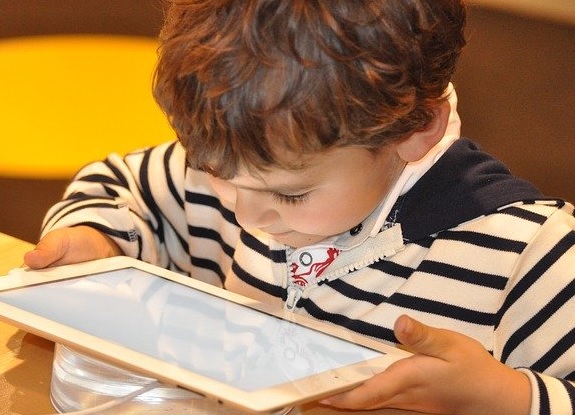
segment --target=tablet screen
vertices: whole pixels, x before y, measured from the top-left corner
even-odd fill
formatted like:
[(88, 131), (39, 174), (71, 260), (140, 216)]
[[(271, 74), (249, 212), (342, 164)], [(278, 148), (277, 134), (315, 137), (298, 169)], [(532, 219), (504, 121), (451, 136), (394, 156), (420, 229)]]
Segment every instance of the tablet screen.
[(267, 388), (383, 355), (383, 353), (244, 306), (135, 268), (128, 268), (0, 292), (0, 301), (31, 312), (87, 333), (228, 384), (245, 391)]

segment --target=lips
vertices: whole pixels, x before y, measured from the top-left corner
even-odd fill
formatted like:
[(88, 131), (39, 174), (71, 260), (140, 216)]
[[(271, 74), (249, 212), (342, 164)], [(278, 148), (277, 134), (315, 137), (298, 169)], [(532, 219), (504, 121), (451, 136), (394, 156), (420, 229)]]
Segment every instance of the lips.
[(263, 231), (266, 233), (275, 238), (284, 237), (289, 234), (291, 233), (291, 231), (281, 232), (271, 232)]

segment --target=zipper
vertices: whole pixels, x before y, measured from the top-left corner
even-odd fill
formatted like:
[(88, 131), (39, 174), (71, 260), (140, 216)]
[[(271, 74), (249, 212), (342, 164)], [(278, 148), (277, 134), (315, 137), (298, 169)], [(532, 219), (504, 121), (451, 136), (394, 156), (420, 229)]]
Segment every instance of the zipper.
[(287, 288), (287, 298), (284, 304), (284, 309), (291, 312), (294, 310), (303, 293), (303, 287), (294, 284), (290, 284)]
[[(387, 257), (392, 256), (404, 248), (402, 232), (400, 224), (394, 224), (374, 237), (367, 238), (363, 243), (348, 250), (341, 250), (337, 248), (332, 248), (338, 250), (337, 255), (333, 258), (333, 252), (327, 251), (327, 258), (324, 254), (324, 262), (304, 263), (300, 258), (298, 263), (296, 258), (292, 265), (296, 267), (290, 270), (289, 265), (292, 261), (290, 257), (297, 254), (298, 250), (287, 255), (288, 261), (288, 271), (285, 275), (287, 279), (287, 297), (284, 304), (284, 310), (293, 312), (307, 287), (316, 286), (322, 282), (334, 280), (358, 269), (364, 268)], [(324, 265), (319, 274), (314, 275), (304, 267), (304, 273), (297, 274), (298, 264), (305, 266)], [(291, 273), (296, 274), (293, 279)], [(310, 258), (313, 257), (307, 252)]]

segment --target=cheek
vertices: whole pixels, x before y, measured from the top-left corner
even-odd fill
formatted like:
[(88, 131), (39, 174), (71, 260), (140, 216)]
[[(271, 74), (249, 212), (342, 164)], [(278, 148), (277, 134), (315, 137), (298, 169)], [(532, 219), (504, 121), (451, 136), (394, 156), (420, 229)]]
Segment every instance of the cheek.
[(360, 206), (353, 201), (340, 199), (336, 201), (328, 201), (321, 203), (310, 204), (281, 214), (282, 221), (293, 230), (307, 234), (322, 235), (327, 237), (339, 234), (352, 228), (365, 219), (371, 212), (375, 206)]

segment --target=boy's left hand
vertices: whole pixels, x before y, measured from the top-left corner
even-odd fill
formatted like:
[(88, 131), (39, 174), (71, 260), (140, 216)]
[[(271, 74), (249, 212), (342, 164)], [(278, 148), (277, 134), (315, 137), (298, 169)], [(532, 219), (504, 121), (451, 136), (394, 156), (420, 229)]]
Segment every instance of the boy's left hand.
[(494, 359), (480, 343), (462, 334), (447, 330), (434, 328), (423, 324), (406, 316), (401, 316), (396, 322), (394, 332), (399, 341), (415, 355), (396, 362), (387, 369), (353, 390), (325, 399), (321, 403), (343, 409), (364, 409), (393, 408), (439, 414), (486, 414), (525, 415), (529, 413), (531, 394), (529, 381), (526, 375), (511, 368)]

